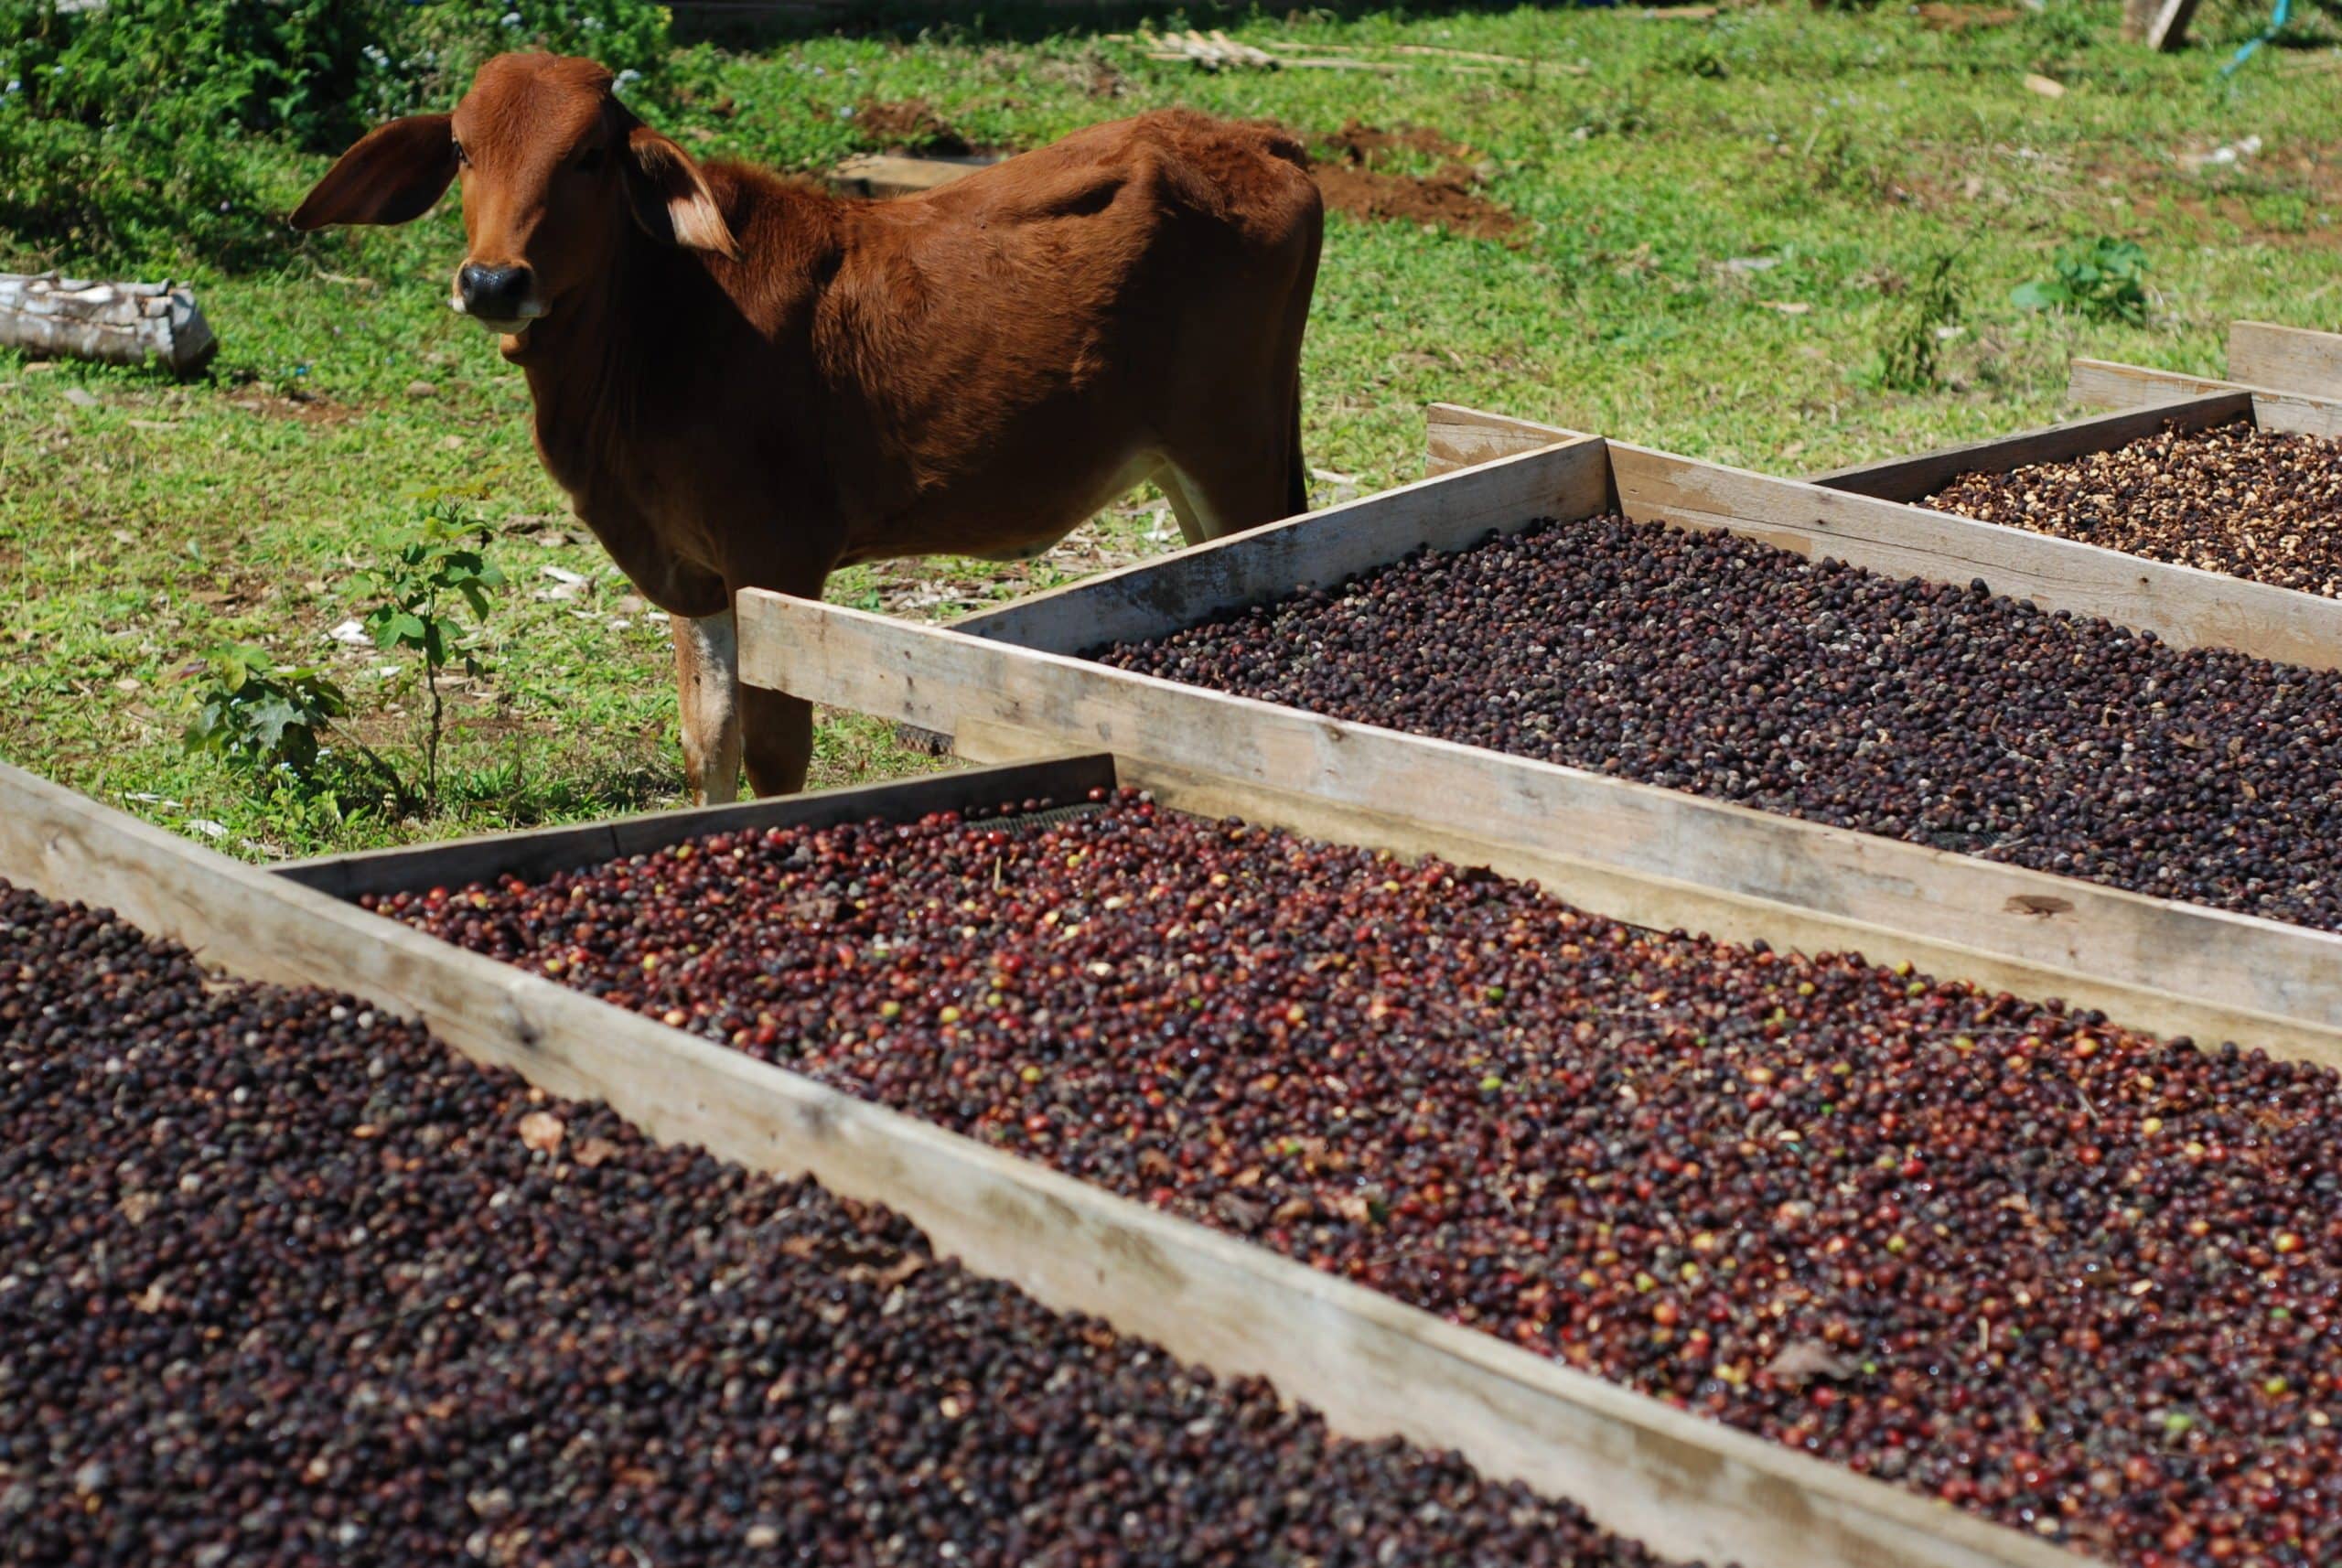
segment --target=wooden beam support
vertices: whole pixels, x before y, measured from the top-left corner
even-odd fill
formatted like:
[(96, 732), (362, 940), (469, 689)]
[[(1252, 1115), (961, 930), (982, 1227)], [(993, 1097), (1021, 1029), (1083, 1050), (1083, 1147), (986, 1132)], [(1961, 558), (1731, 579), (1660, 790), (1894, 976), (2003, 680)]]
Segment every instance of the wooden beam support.
[[(1636, 1394), (1257, 1247), (1166, 1215), (369, 914), (290, 878), (246, 866), (16, 769), (0, 766), (0, 875), (48, 896), (97, 904), (246, 977), (336, 988), (424, 1022), (451, 1046), (565, 1096), (604, 1100), (654, 1137), (696, 1144), (759, 1171), (811, 1174), (837, 1193), (896, 1208), (927, 1231), (938, 1252), (1017, 1284), (1051, 1307), (1090, 1313), (1225, 1376), (1259, 1374), (1322, 1411), (1336, 1431), (1365, 1438), (1393, 1433), (1461, 1452), (1485, 1473), (1581, 1500), (1601, 1521), (1668, 1554), (1778, 1568), (2084, 1568), (2084, 1560), (2035, 1539)], [(795, 805), (821, 813), (886, 814), (931, 799), (936, 779), (816, 800), (759, 803), (761, 824)], [(970, 804), (1037, 785), (1032, 771), (1013, 776), (957, 775)], [(1095, 757), (1058, 765), (1060, 796), (1101, 777)], [(617, 842), (644, 842), (639, 822)], [(573, 834), (564, 854), (592, 847)]]
[(1582, 434), (1549, 424), (1448, 403), (1434, 403), (1426, 408), (1426, 457), (1424, 474), (1427, 478), (1542, 447), (1584, 438)]
[[(1772, 478), (1613, 443), (1614, 482), (1628, 516), (1735, 532), (1806, 555), (1829, 555), (1869, 570), (1963, 585), (1980, 577), (1996, 593), (2155, 633), (2174, 648), (2218, 647), (2315, 669), (2342, 669), (2342, 601), (2116, 552), (2106, 548), (1804, 482)], [(2160, 410), (2132, 417), (2158, 427)], [(2239, 393), (2221, 406), (2250, 407), (2250, 399)]]
[(1230, 608), (1310, 585), (1329, 585), (1352, 574), (1389, 562), (1430, 532), (1460, 541), (1497, 532), (1516, 532), (1541, 517), (1576, 517), (1603, 510), (1610, 499), (1606, 459), (1597, 440), (1531, 449), (1514, 457), (1346, 503), (1083, 579), (957, 623), (960, 630), (989, 639), (1062, 652), (1166, 633), (1215, 608)]

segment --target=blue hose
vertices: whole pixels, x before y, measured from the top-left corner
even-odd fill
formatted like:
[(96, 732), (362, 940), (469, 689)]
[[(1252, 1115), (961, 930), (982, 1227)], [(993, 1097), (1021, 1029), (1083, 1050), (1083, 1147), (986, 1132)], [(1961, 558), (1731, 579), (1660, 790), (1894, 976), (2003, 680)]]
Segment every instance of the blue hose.
[(2262, 45), (2272, 40), (2280, 34), (2290, 19), (2291, 0), (2274, 0), (2274, 10), (2271, 22), (2262, 32), (2244, 44), (2229, 62), (2221, 69), (2220, 75), (2224, 78), (2232, 77)]

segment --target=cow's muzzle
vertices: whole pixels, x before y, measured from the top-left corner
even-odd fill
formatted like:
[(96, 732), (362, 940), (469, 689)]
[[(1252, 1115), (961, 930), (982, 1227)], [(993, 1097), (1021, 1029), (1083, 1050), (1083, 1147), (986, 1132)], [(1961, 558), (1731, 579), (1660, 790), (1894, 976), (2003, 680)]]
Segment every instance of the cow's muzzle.
[(536, 296), (534, 277), (528, 266), (517, 264), (489, 265), (467, 262), (458, 270), (454, 307), (493, 331), (510, 334), (523, 331), (529, 322), (544, 315), (544, 307)]

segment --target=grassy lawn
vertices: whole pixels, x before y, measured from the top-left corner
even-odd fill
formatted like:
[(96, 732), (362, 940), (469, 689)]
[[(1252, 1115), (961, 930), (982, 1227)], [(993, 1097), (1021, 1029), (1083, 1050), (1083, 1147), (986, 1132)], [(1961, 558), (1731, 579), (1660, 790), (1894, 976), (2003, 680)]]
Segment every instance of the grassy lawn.
[[(1652, 20), (1631, 8), (1255, 23), (1235, 36), (1290, 52), (1400, 63), (1400, 69), (1207, 73), (1107, 39), (824, 39), (685, 59), (683, 107), (660, 118), (697, 151), (810, 170), (897, 139), (888, 106), (917, 99), (972, 144), (1015, 148), (1162, 103), (1281, 120), (1330, 148), (1348, 124), (1419, 133), (1358, 171), (1369, 179), (1445, 178), (1493, 239), (1403, 220), (1331, 220), (1305, 364), (1309, 460), (1370, 490), (1417, 477), (1425, 401), (1469, 402), (1748, 466), (1796, 473), (2060, 418), (2067, 359), (2077, 352), (2218, 373), (2230, 318), (2342, 324), (2342, 147), (2330, 14), (2312, 10), (2296, 33), (2322, 49), (2266, 50), (2229, 83), (2214, 68), (2264, 13), (2212, 5), (2188, 53), (2155, 59), (2116, 41), (2116, 5), (2049, 0), (2047, 11), (1816, 14), (1799, 3)], [(535, 464), (520, 376), (442, 303), (462, 242), (453, 203), (410, 230), (285, 240), (274, 265), (224, 274), (194, 257), (153, 259), (193, 283), (225, 347), (209, 380), (181, 387), (139, 373), (0, 357), (0, 756), (251, 857), (312, 852), (671, 804), (681, 789), (664, 620), (644, 611)], [(392, 820), (354, 777), (326, 791), (268, 789), (180, 747), (197, 664), (209, 648), (237, 640), (328, 667), (351, 695), (355, 733), (386, 754), (414, 752), (422, 707), (411, 662), (334, 640), (331, 628), (365, 610), (358, 571), (410, 531), (427, 497), (468, 496), (510, 581), (489, 624), (489, 671), (454, 693), (446, 795), (435, 811)], [(907, 615), (946, 617), (1164, 546), (1176, 532), (1143, 496), (1027, 567), (932, 561), (845, 573), (833, 596)], [(2066, 247), (2107, 235), (2145, 247), (2151, 309), (2141, 324), (2022, 312), (2008, 298)], [(824, 715), (816, 781), (841, 782), (930, 767), (866, 719)], [(1883, 354), (1917, 329), (1940, 349), (1936, 386), (1911, 392), (1881, 384)], [(1948, 252), (1963, 309), (1949, 338), (1917, 320), (1918, 283)], [(324, 162), (258, 150), (287, 209)], [(78, 265), (0, 233), (0, 270)], [(1387, 51), (1397, 44), (1516, 57), (1523, 65)], [(2062, 97), (2029, 90), (2028, 72), (2062, 83)]]

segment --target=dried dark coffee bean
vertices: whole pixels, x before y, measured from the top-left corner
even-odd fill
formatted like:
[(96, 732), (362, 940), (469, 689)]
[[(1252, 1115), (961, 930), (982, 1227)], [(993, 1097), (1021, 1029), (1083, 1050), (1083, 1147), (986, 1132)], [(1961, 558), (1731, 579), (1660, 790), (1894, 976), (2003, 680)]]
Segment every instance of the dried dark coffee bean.
[(1967, 473), (1919, 504), (1993, 522), (2056, 535), (2146, 557), (2329, 596), (2342, 596), (2342, 442), (2308, 435), (2266, 433), (2244, 422), (2198, 432), (2164, 431), (2111, 451), (2000, 473)]
[(1892, 579), (1721, 533), (1694, 533), (1610, 517), (1535, 528), (1450, 554), (1419, 554), (1327, 592), (1305, 594), (1097, 657), (1112, 665), (1349, 719), (1601, 771), (1802, 818), (2148, 893), (2326, 929), (2342, 929), (2342, 673), (2307, 671), (2217, 650), (2173, 650), (2150, 635), (1992, 596), (1980, 587)]
[(1650, 1553), (1596, 1530), (1581, 1512), (1399, 1442), (1346, 1443), (1260, 1380), (1219, 1381), (1089, 1319), (1047, 1312), (1009, 1286), (964, 1274), (897, 1216), (643, 1139), (606, 1108), (551, 1099), (344, 996), (222, 982), (105, 914), (0, 887), (0, 1562), (51, 1568), (330, 1564), (962, 1563), (1009, 1565), (1504, 1563), (1656, 1568)]
[(2342, 1563), (2342, 1084), (2334, 1070), (2114, 1029), (2100, 1015), (1866, 964), (1631, 930), (1505, 879), (1167, 812), (1127, 795), (1070, 820), (960, 817), (724, 835), (547, 879), (373, 901), (443, 936), (1209, 1225), (1652, 1395), (2134, 1568)]

